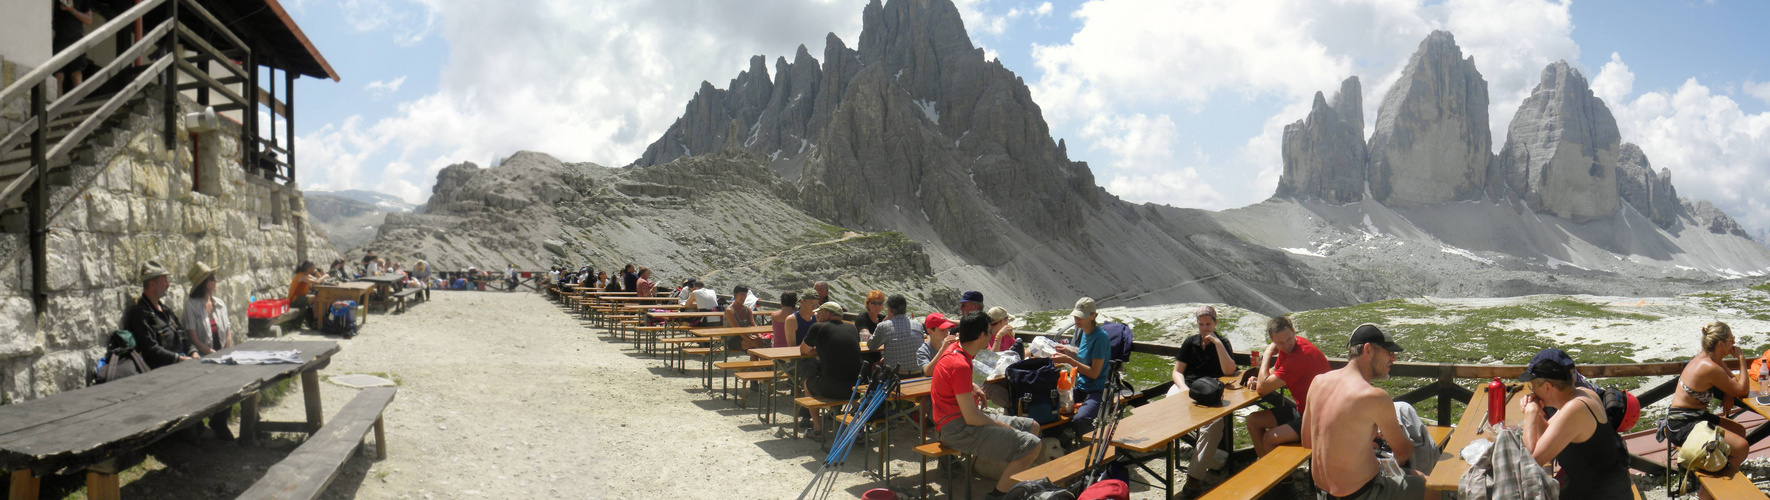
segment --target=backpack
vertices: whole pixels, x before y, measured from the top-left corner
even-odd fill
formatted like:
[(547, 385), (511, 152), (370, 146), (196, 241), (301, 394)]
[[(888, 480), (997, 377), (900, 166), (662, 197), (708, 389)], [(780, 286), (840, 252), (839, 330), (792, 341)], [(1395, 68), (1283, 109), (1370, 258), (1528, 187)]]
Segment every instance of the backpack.
[(1636, 396), (1629, 392), (1617, 388), (1605, 387), (1597, 390), (1607, 415), (1607, 422), (1620, 433), (1625, 433), (1632, 429), (1640, 416), (1640, 404)]
[(356, 305), (355, 301), (337, 301), (330, 305), (321, 323), (320, 330), (323, 334), (334, 335), (339, 335), (347, 339), (354, 337), (358, 330), (358, 326), (354, 319), (354, 314)]
[(1189, 396), (1196, 404), (1207, 406), (1219, 406), (1222, 402), (1222, 398), (1224, 391), (1224, 385), (1219, 379), (1211, 377), (1197, 377), (1188, 382)]
[(1041, 424), (1047, 424), (1057, 420), (1056, 404), (1053, 395), (1057, 390), (1059, 374), (1049, 358), (1031, 358), (1009, 365), (1005, 373), (1009, 394), (1016, 408), (1008, 408), (1007, 414), (1031, 418)]
[(1077, 496), (1067, 489), (1057, 485), (1045, 478), (1040, 478), (1035, 480), (1019, 482), (1002, 497), (1006, 500), (1074, 500)]
[(1687, 476), (1693, 469), (1708, 472), (1720, 471), (1729, 465), (1730, 446), (1724, 440), (1725, 431), (1710, 422), (1704, 421), (1696, 423), (1678, 450), (1677, 463), (1684, 468)]
[(1110, 322), (1101, 324), (1101, 328), (1107, 333), (1111, 347), (1111, 360), (1122, 364), (1129, 362), (1131, 356), (1133, 344), (1133, 333), (1130, 327), (1122, 323)]
[(100, 361), (96, 371), (96, 382), (102, 383), (146, 372), (151, 369), (136, 350), (136, 344), (132, 332), (125, 330), (118, 330), (111, 333), (107, 342), (107, 353)]

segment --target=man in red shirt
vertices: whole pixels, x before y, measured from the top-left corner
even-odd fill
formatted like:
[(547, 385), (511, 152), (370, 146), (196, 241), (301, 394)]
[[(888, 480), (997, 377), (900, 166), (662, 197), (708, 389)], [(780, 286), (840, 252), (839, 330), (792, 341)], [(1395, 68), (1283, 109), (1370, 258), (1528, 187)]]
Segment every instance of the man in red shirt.
[(973, 357), (989, 343), (990, 337), (985, 335), (990, 321), (985, 313), (974, 311), (962, 316), (959, 325), (959, 340), (946, 346), (933, 367), (931, 392), (932, 412), (939, 439), (944, 445), (971, 455), (1007, 463), (994, 490), (985, 499), (1001, 498), (1015, 483), (1012, 476), (1031, 467), (1038, 454), (1040, 444), (1037, 422), (1029, 418), (1008, 416), (984, 412), (981, 405), (983, 398), (973, 389)]
[[(1267, 409), (1249, 415), (1245, 421), (1257, 455), (1263, 456), (1279, 445), (1300, 441), (1301, 409), (1306, 407), (1309, 389), (1316, 377), (1331, 370), (1326, 356), (1305, 338), (1296, 336), (1294, 326), (1288, 317), (1281, 316), (1270, 319), (1267, 326), (1270, 344), (1261, 358), (1258, 375), (1250, 384), (1263, 398), (1261, 405)], [(1287, 400), (1278, 392), (1287, 388), (1295, 401)]]

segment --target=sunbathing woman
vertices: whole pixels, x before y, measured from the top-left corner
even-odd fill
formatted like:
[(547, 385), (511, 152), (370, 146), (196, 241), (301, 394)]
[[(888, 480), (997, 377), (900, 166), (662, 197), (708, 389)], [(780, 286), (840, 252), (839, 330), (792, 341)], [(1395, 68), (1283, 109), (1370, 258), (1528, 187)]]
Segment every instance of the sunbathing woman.
[[(1696, 423), (1705, 421), (1715, 423), (1725, 434), (1724, 439), (1731, 448), (1728, 469), (1721, 472), (1729, 474), (1737, 469), (1748, 453), (1749, 447), (1744, 438), (1746, 431), (1739, 423), (1709, 411), (1711, 404), (1720, 403), (1724, 414), (1732, 409), (1734, 398), (1745, 398), (1748, 393), (1746, 361), (1732, 334), (1729, 326), (1721, 322), (1715, 322), (1702, 327), (1701, 349), (1684, 368), (1671, 400), (1666, 421), (1662, 425), (1661, 432), (1672, 446), (1682, 445)], [(1723, 362), (1729, 355), (1737, 360), (1737, 366), (1729, 366)], [(1734, 367), (1740, 371), (1737, 375), (1729, 373)]]

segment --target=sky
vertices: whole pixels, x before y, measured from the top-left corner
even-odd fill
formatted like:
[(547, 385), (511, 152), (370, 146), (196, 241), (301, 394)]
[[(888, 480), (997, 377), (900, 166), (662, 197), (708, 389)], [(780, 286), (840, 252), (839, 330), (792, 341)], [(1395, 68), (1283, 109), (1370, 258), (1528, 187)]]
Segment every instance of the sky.
[[(1762, 57), (1770, 32), (1754, 25), (1770, 17), (1770, 1), (1337, 0), (955, 0), (974, 44), (1025, 80), (1056, 138), (1067, 140), (1072, 160), (1087, 161), (1106, 190), (1130, 201), (1212, 209), (1240, 207), (1269, 198), (1279, 178), (1282, 127), (1305, 117), (1315, 91), (1331, 94), (1348, 75), (1361, 78), (1368, 139), (1382, 98), (1427, 33), (1449, 30), (1488, 82), (1494, 150), (1503, 146), (1510, 119), (1549, 63), (1565, 59), (1585, 76), (1616, 117), (1623, 141), (1638, 144), (1656, 169), (1669, 169), (1680, 196), (1713, 202), (1758, 235), (1770, 226), (1770, 207), (1760, 194), (1770, 192), (1770, 58)], [(826, 33), (857, 46), (863, 0), (545, 0), (282, 0), (343, 81), (305, 79), (297, 81), (299, 182), (304, 189), (368, 189), (424, 203), (439, 169), (466, 160), (486, 167), (518, 150), (542, 151), (566, 161), (626, 166), (678, 118), (702, 80), (724, 89), (753, 55), (791, 58), (799, 44), (821, 58)]]

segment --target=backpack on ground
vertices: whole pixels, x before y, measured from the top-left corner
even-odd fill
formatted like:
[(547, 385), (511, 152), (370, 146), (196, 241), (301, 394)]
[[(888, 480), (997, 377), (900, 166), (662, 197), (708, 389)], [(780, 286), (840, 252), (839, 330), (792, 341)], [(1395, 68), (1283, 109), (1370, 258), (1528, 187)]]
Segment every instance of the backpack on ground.
[(132, 332), (125, 330), (118, 330), (111, 333), (107, 342), (107, 354), (100, 360), (96, 373), (96, 382), (103, 383), (150, 371), (150, 367), (136, 350), (136, 344)]
[(1058, 371), (1049, 358), (1031, 358), (1009, 365), (1005, 373), (1010, 397), (1015, 406), (1007, 409), (1008, 414), (1031, 418), (1041, 424), (1047, 424), (1058, 420), (1056, 408), (1057, 402), (1052, 396), (1056, 392), (1059, 376)]
[(353, 337), (358, 332), (358, 326), (354, 318), (356, 303), (352, 301), (337, 301), (330, 305), (322, 321), (320, 331), (325, 334), (342, 336), (347, 339)]
[(1074, 500), (1077, 496), (1066, 488), (1057, 485), (1045, 478), (1019, 482), (1005, 494), (1004, 500)]

